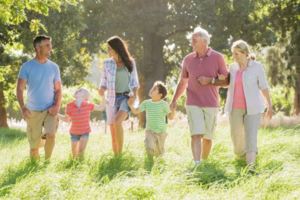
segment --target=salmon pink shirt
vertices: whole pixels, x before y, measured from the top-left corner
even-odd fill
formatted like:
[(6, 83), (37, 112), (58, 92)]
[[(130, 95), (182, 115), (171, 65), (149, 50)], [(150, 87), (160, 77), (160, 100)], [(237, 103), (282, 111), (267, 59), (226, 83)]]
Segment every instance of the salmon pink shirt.
[(71, 124), (70, 133), (76, 135), (80, 135), (84, 134), (89, 133), (91, 132), (90, 123), (90, 115), (92, 110), (93, 112), (94, 108), (94, 104), (90, 103), (86, 101), (82, 102), (81, 106), (79, 107), (78, 108), (75, 102), (76, 101), (70, 102), (72, 103), (67, 104), (66, 111), (65, 113), (71, 118)]
[(234, 109), (246, 109), (246, 100), (243, 87), (243, 70), (238, 70), (236, 76), (236, 78), (234, 88), (233, 106)]

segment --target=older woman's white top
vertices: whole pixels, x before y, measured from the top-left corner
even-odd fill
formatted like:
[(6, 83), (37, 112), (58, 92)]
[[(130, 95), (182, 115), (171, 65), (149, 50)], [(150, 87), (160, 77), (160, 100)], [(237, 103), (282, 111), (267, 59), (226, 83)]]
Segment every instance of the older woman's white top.
[[(243, 83), (242, 81), (246, 103), (247, 114), (249, 115), (263, 113), (266, 106), (265, 105), (263, 97), (260, 91), (269, 88), (264, 69), (262, 64), (256, 61), (250, 60), (246, 68), (243, 73)], [(230, 113), (232, 109), (233, 102), (235, 81), (237, 72), (239, 70), (239, 66), (236, 62), (230, 65), (230, 80), (225, 107), (225, 112)]]

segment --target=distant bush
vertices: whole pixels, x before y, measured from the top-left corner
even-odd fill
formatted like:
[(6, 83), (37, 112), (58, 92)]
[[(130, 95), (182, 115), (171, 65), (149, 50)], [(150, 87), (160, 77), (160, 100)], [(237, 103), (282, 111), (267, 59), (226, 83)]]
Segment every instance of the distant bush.
[(275, 86), (277, 87), (272, 87), (270, 91), (271, 98), (272, 100), (273, 108), (276, 113), (281, 112), (282, 112), (286, 115), (290, 115), (292, 111), (293, 107), (293, 104), (294, 90), (290, 88), (288, 88), (281, 86)]

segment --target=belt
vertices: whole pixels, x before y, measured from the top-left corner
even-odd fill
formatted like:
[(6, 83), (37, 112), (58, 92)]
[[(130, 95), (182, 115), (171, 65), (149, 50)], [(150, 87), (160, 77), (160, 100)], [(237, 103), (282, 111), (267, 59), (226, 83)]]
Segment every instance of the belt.
[(121, 93), (116, 93), (116, 96), (128, 96), (129, 94), (129, 92), (125, 92)]

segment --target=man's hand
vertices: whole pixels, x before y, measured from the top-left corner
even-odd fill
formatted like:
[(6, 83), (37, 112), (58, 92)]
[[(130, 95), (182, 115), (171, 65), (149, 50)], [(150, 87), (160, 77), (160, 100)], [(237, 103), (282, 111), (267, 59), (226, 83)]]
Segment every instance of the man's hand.
[(198, 77), (197, 81), (202, 85), (208, 85), (210, 82), (211, 84), (212, 78), (203, 76), (199, 76), (201, 77)]
[(21, 108), (23, 118), (26, 120), (30, 117), (31, 113), (29, 109), (24, 106)]
[(54, 105), (48, 109), (49, 114), (54, 116), (58, 114), (59, 110), (59, 106)]

